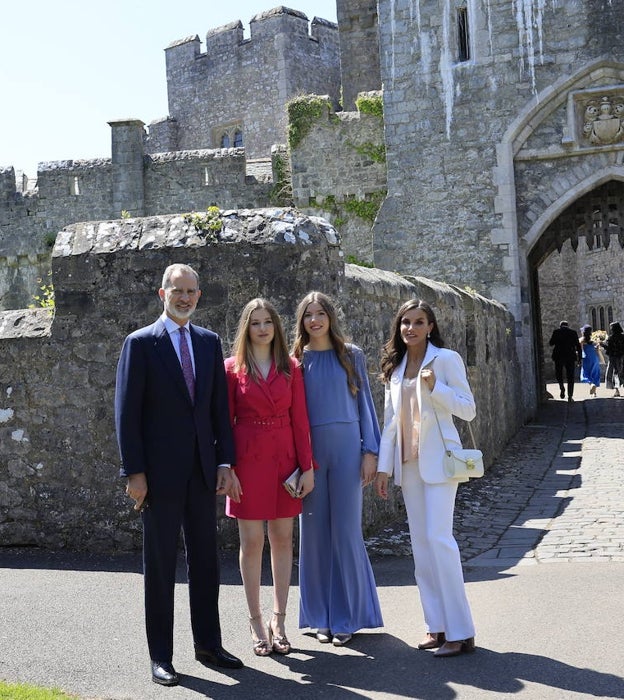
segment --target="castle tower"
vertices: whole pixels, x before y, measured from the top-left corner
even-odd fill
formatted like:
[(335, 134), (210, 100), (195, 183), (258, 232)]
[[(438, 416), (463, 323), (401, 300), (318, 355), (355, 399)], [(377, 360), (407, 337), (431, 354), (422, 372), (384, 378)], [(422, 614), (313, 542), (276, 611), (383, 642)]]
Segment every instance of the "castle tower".
[(556, 0), (530, 0), (483, 3), (461, 0), (423, 0), (413, 3), (379, 0), (380, 50), (389, 192), (374, 226), (375, 265), (449, 281), (501, 301), (512, 312), (527, 385), (533, 384), (543, 362), (539, 325), (540, 291), (538, 271), (546, 259), (566, 246), (592, 251), (609, 245), (615, 257), (611, 273), (600, 277), (601, 296), (595, 304), (620, 319), (624, 311), (621, 285), (624, 237), (624, 20), (623, 3), (612, 0), (583, 0), (561, 3)]
[(303, 13), (280, 6), (257, 15), (250, 21), (250, 39), (244, 40), (242, 23), (237, 21), (209, 31), (206, 36), (205, 53), (201, 52), (200, 39), (196, 36), (175, 42), (166, 49), (166, 62), (169, 114), (177, 122), (177, 148), (181, 150), (245, 146), (247, 158), (268, 158), (273, 144), (286, 142), (286, 102), (296, 95), (310, 93), (329, 94), (337, 105), (340, 94), (340, 67), (337, 25), (315, 17), (308, 32), (308, 18)]
[(381, 79), (379, 55), (379, 39), (377, 5), (376, 0), (337, 0), (337, 16), (339, 29), (342, 90), (343, 94), (343, 109), (353, 111), (358, 93), (381, 89)]

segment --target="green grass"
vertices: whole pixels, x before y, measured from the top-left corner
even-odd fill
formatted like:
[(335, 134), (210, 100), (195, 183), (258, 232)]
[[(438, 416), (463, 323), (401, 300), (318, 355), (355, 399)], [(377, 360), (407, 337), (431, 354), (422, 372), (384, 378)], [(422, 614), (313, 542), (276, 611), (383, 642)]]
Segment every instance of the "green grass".
[(0, 681), (0, 700), (77, 700), (77, 696), (65, 693), (57, 689), (52, 689), (42, 688), (25, 684), (10, 684)]

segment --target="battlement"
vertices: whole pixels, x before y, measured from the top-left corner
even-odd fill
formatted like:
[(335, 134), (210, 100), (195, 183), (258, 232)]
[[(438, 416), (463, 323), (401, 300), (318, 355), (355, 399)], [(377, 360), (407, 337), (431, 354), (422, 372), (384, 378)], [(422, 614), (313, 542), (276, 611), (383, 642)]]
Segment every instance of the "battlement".
[(244, 145), (248, 158), (266, 158), (273, 144), (286, 142), (285, 101), (299, 94), (329, 93), (334, 104), (338, 104), (340, 92), (340, 64), (338, 26), (334, 23), (315, 17), (311, 24), (304, 13), (281, 6), (256, 15), (250, 21), (250, 39), (244, 39), (242, 22), (238, 20), (207, 31), (204, 53), (197, 35), (174, 42), (165, 49), (169, 114), (176, 122), (175, 127), (161, 130), (171, 144), (171, 135), (176, 134), (176, 150), (190, 150)]
[(236, 20), (221, 26), (208, 30), (205, 37), (205, 52), (201, 53), (201, 43), (197, 34), (172, 42), (165, 48), (167, 64), (198, 59), (209, 56), (214, 60), (220, 58), (214, 54), (230, 47), (247, 46), (256, 42), (273, 41), (276, 35), (285, 34), (291, 41), (310, 40), (317, 43), (332, 45), (338, 41), (338, 24), (315, 16), (311, 24), (303, 12), (280, 6), (253, 16), (249, 23), (250, 39), (244, 39), (244, 26), (241, 20)]

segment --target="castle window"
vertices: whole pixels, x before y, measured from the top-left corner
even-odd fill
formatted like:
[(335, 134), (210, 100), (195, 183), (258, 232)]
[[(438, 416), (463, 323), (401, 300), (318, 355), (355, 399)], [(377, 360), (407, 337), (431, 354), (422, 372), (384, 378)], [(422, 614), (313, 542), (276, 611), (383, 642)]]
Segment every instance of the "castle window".
[(605, 327), (605, 310), (603, 306), (602, 305), (599, 309), (599, 313), (600, 323), (599, 329), (604, 329)]
[(596, 324), (597, 322), (597, 315), (596, 308), (591, 308), (591, 325), (594, 330), (597, 326)]
[(243, 136), (242, 131), (238, 130), (236, 130), (234, 134), (234, 139), (233, 143), (234, 147), (242, 147), (243, 145)]
[(80, 195), (80, 186), (79, 179), (76, 175), (71, 179), (70, 184), (70, 194), (76, 196)]
[(230, 146), (230, 139), (229, 134), (225, 133), (221, 136), (221, 143), (220, 141), (221, 148), (229, 148)]
[(457, 27), (458, 49), (458, 62), (464, 62), (470, 60), (470, 41), (468, 19), (468, 12), (467, 8), (457, 8)]
[[(613, 307), (608, 305), (607, 310), (607, 321), (610, 325), (613, 321)], [(605, 329), (606, 331), (606, 326)]]

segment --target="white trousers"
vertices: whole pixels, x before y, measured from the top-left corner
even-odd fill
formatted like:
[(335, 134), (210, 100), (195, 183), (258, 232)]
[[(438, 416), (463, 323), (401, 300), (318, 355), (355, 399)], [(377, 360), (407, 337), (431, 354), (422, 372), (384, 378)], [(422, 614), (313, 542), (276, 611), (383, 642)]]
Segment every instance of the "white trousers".
[(474, 626), (465, 590), (459, 549), (453, 534), (453, 516), (457, 486), (455, 482), (428, 484), (422, 480), (417, 462), (403, 463), (402, 474), (402, 490), (407, 512), (415, 569), (415, 576), (420, 595), (427, 632), (444, 632), (448, 641), (457, 641), (473, 637), (475, 633)]

